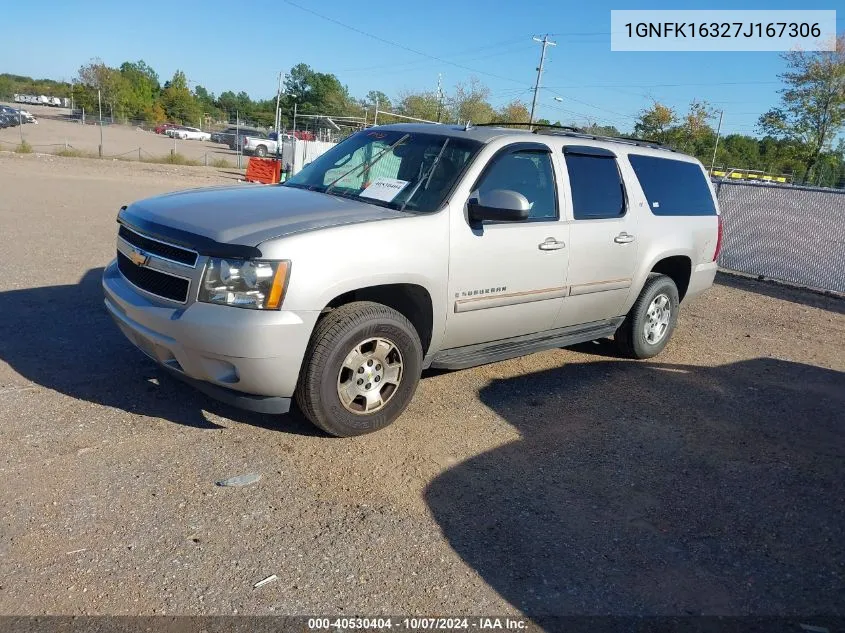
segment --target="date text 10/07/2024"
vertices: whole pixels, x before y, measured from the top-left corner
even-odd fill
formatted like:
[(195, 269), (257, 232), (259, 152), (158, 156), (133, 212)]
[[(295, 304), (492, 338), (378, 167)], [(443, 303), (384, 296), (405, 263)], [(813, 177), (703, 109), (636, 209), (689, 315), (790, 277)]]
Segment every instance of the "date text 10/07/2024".
[(363, 618), (346, 617), (342, 618), (309, 618), (307, 623), (309, 630), (354, 630), (358, 629), (377, 630), (381, 629), (388, 630), (395, 629), (412, 631), (465, 630), (500, 630), (523, 631), (528, 630), (528, 622), (524, 619), (505, 617), (475, 617), (471, 618), (459, 617), (453, 618), (435, 617)]

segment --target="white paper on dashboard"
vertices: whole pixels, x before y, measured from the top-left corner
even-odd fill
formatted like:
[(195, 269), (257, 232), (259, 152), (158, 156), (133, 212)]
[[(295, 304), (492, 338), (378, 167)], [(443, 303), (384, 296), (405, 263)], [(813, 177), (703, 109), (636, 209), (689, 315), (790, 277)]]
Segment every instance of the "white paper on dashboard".
[(375, 199), (390, 202), (408, 185), (409, 181), (399, 179), (383, 177), (379, 177), (372, 181), (359, 195), (359, 197)]

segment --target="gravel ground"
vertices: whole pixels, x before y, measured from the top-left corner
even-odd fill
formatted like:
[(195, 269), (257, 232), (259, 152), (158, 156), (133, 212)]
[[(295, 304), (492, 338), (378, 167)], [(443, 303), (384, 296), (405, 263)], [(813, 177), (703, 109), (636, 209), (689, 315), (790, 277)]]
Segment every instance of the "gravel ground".
[[(176, 140), (131, 126), (119, 125), (104, 125), (102, 135), (103, 152), (106, 157), (119, 157), (125, 160), (138, 160), (138, 148), (142, 148), (142, 156), (146, 159), (168, 155), (174, 147), (178, 153), (192, 160), (204, 161), (207, 154), (209, 163), (223, 158), (233, 166), (237, 165), (237, 154), (224, 145), (202, 141)], [(56, 119), (40, 118), (38, 124), (28, 124), (0, 130), (0, 149), (13, 150), (21, 141), (21, 134), (37, 153), (54, 153), (65, 148), (65, 144), (73, 149), (97, 155), (101, 139), (99, 125), (85, 125)], [(27, 109), (38, 118), (42, 114), (36, 105)], [(45, 106), (40, 109), (50, 116), (56, 116), (57, 112)]]
[[(682, 311), (676, 336), (663, 356), (645, 363), (618, 359), (604, 341), (462, 371), (426, 374), (409, 409), (394, 426), (370, 436), (341, 441), (320, 435), (297, 414), (278, 417), (253, 415), (220, 405), (163, 376), (116, 331), (102, 305), (99, 277), (114, 251), (115, 214), (120, 204), (159, 192), (229, 182), (237, 176), (209, 169), (0, 154), (0, 446), (0, 614), (528, 614), (792, 615), (845, 613), (845, 417), (845, 301), (728, 276)], [(215, 480), (257, 472), (262, 480), (245, 488), (217, 488)], [(252, 585), (273, 573), (279, 580), (256, 589)]]

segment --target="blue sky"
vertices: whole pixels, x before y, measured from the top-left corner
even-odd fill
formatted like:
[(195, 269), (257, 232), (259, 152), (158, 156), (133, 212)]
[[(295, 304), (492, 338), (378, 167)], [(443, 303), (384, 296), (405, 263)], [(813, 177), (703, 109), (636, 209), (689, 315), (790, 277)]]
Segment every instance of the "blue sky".
[[(541, 47), (531, 37), (549, 32), (558, 45), (549, 51), (538, 108), (539, 116), (568, 123), (598, 122), (629, 130), (637, 113), (655, 99), (682, 111), (693, 98), (704, 99), (725, 112), (724, 131), (753, 133), (757, 116), (777, 102), (781, 61), (777, 53), (666, 53), (610, 52), (610, 9), (648, 9), (691, 8), (683, 2), (569, 2), (540, 0), (528, 4), (434, 0), (410, 3), (369, 0), (364, 3), (294, 0), (296, 4), (343, 23), (338, 25), (282, 0), (270, 3), (148, 1), (142, 4), (86, 1), (39, 0), (37, 10), (21, 1), (3, 9), (0, 72), (70, 80), (88, 59), (99, 56), (109, 65), (142, 58), (166, 80), (177, 69), (183, 69), (190, 80), (215, 92), (246, 90), (252, 97), (274, 96), (278, 72), (302, 61), (321, 71), (335, 73), (356, 97), (376, 88), (393, 97), (403, 90), (435, 89), (439, 72), (448, 91), (474, 74), (489, 86), (494, 106), (518, 97), (529, 104)], [(738, 7), (735, 2), (710, 1), (707, 9), (834, 9), (835, 3), (751, 0)], [(845, 30), (845, 11), (840, 11), (836, 27)], [(427, 53), (426, 58), (405, 48)]]

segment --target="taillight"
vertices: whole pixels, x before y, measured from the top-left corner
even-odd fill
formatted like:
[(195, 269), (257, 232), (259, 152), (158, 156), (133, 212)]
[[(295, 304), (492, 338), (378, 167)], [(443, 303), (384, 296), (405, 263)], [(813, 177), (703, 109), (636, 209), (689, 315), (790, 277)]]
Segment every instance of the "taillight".
[(723, 237), (723, 227), (722, 220), (720, 215), (717, 216), (718, 222), (718, 228), (717, 241), (715, 251), (713, 257), (713, 262), (717, 261), (719, 255), (721, 250)]

